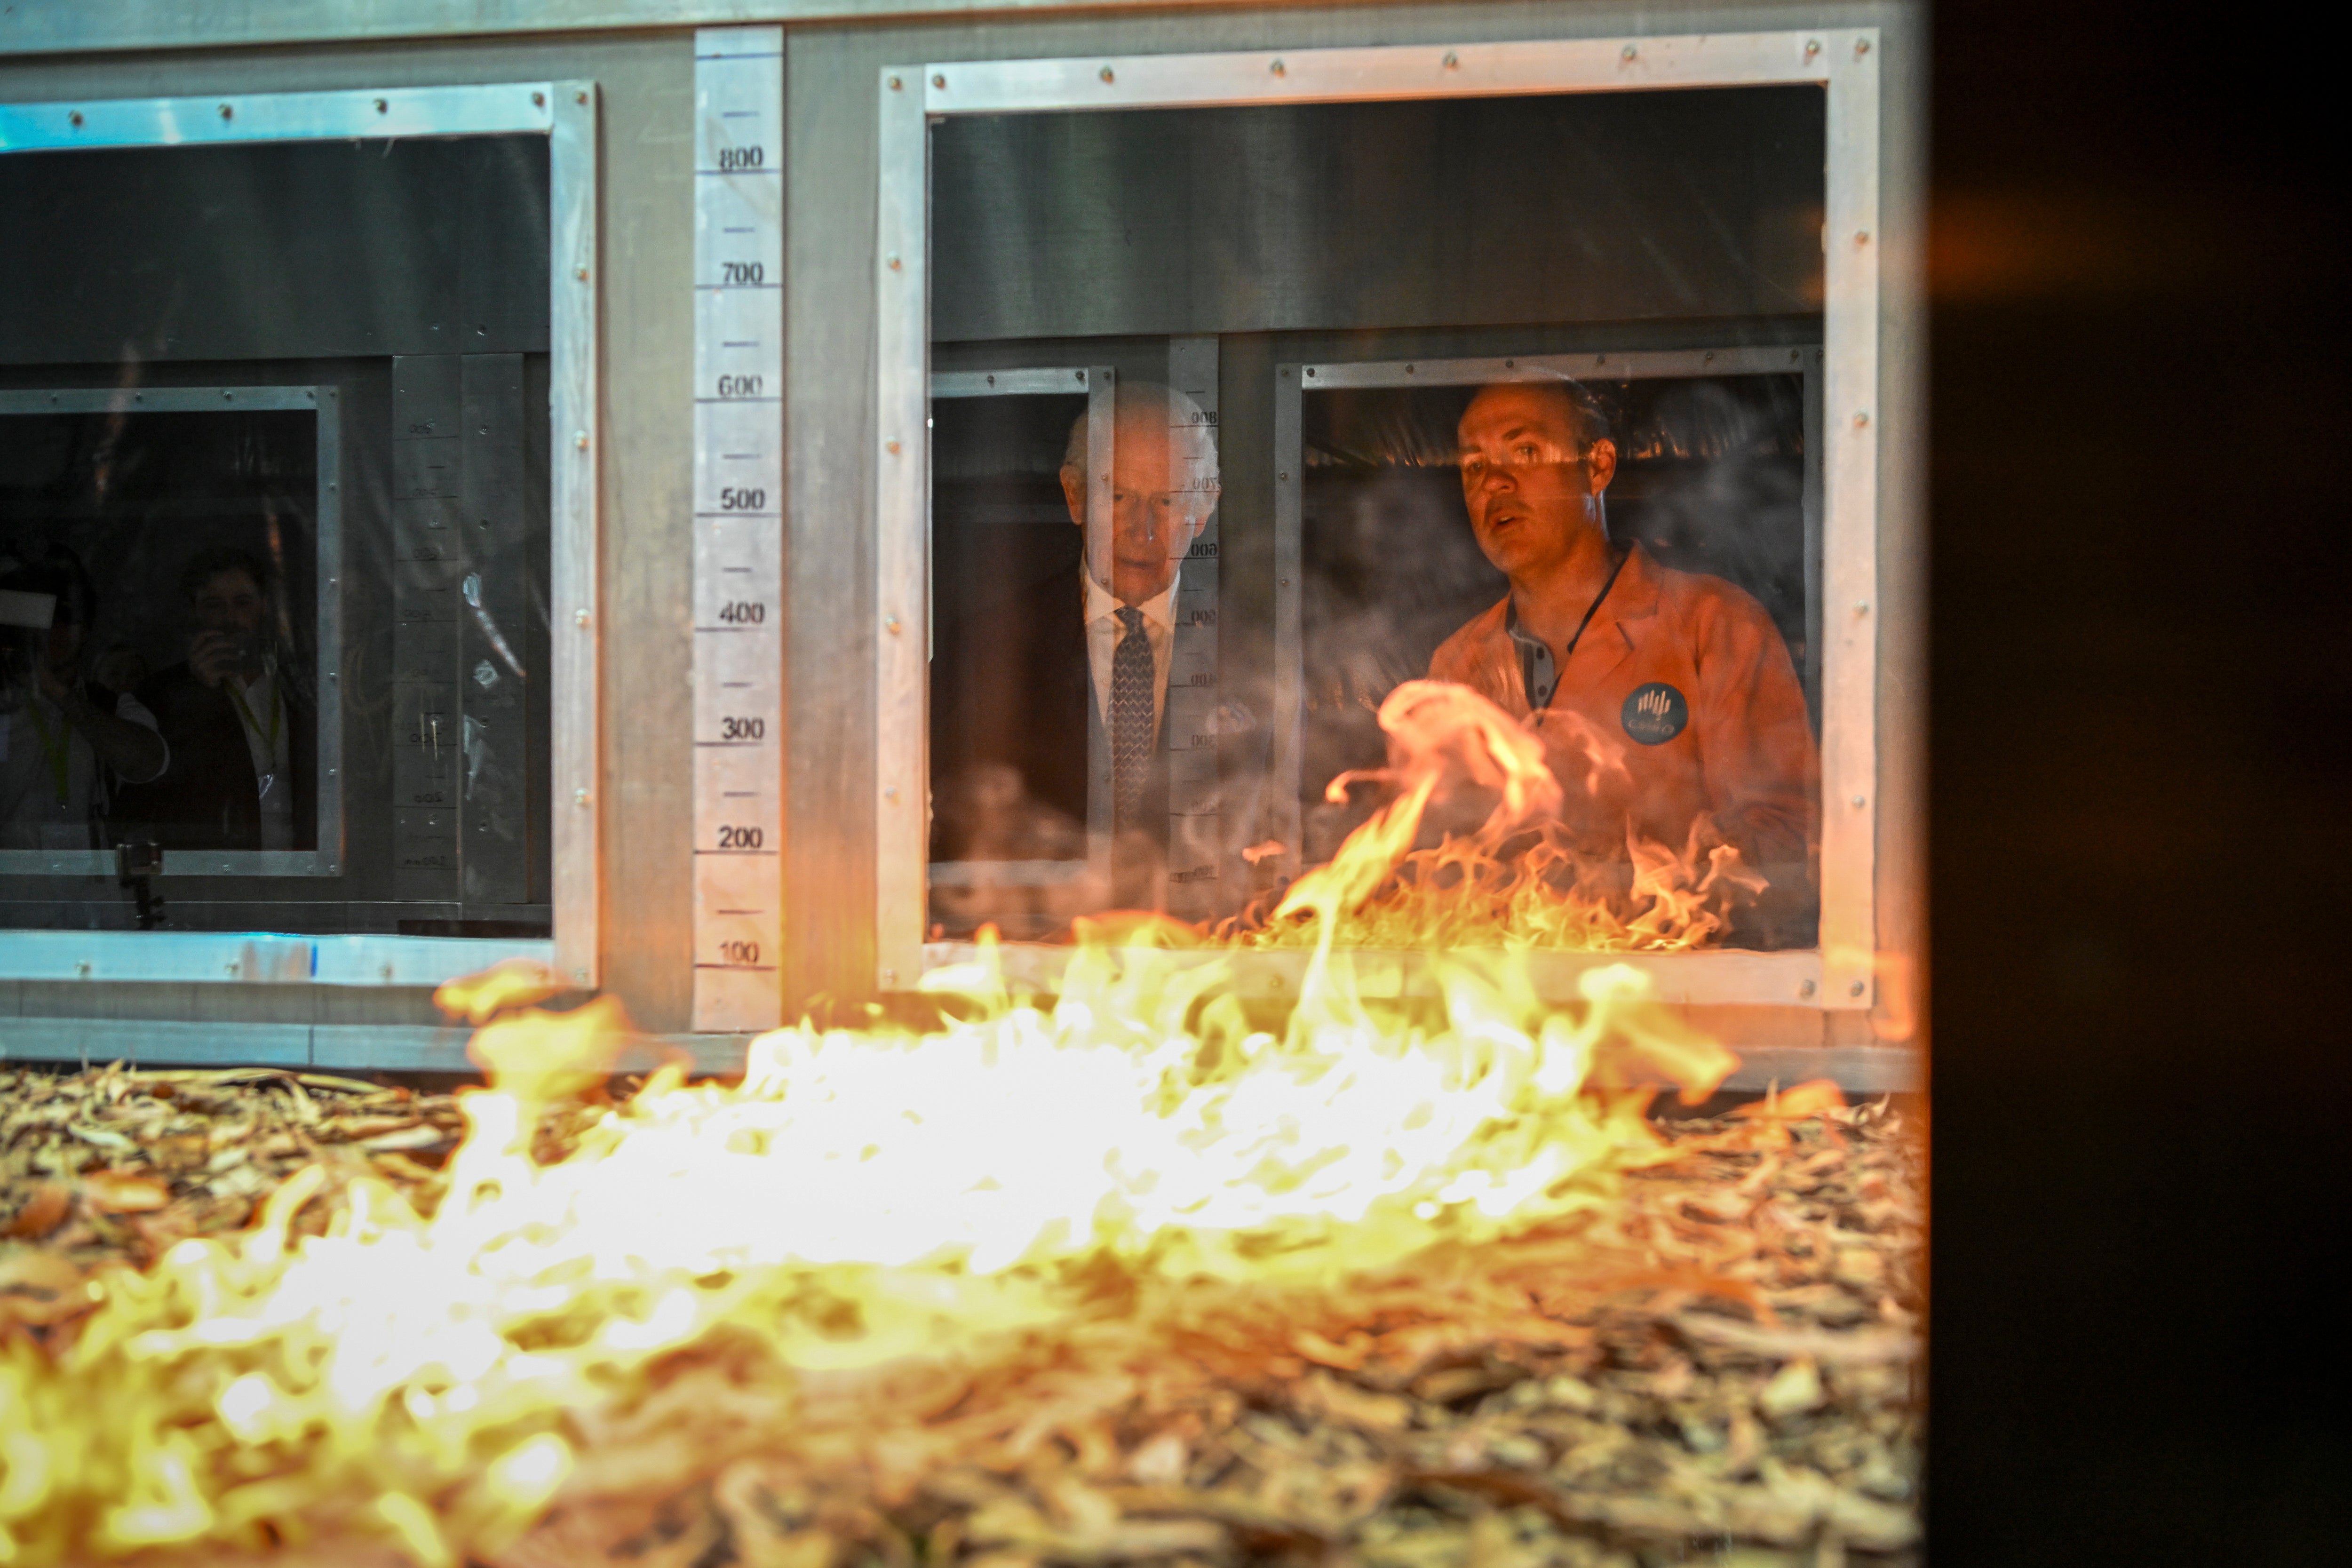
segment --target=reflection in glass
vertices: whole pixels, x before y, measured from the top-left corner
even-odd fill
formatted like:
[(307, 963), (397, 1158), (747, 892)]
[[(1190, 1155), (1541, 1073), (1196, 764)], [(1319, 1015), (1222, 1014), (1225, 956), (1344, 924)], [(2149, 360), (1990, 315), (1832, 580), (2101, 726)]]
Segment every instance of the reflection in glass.
[[(10, 152), (0, 166), (0, 928), (107, 928), (162, 921), (174, 929), (523, 936), (548, 934), (549, 151), (543, 135)], [(143, 892), (115, 870), (124, 850), (154, 874)]]

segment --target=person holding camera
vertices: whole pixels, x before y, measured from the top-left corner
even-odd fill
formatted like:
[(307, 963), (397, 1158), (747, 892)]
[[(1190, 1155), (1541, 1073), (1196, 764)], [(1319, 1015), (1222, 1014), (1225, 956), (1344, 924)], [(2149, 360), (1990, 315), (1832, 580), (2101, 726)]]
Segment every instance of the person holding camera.
[(106, 848), (105, 823), (118, 786), (145, 783), (163, 774), (172, 755), (152, 712), (133, 695), (104, 689), (86, 677), (80, 661), (96, 607), (96, 588), (72, 553), (53, 547), (26, 558), (0, 556), (0, 847), (21, 850)]

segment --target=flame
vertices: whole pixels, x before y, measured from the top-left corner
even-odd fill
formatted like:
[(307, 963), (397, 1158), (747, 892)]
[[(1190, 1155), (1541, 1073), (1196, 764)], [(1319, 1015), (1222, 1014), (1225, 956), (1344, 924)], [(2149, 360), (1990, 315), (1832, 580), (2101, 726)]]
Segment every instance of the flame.
[[(1359, 999), (1345, 954), (1319, 954), (1309, 990), (1280, 1032), (1252, 1026), (1221, 971), (1095, 934), (1049, 1006), (1011, 994), (990, 936), (978, 961), (929, 981), (945, 1016), (932, 1030), (792, 1028), (756, 1040), (740, 1083), (689, 1082), (675, 1065), (593, 1115), (573, 1152), (541, 1160), (530, 1135), (548, 1100), (600, 1081), (626, 1030), (614, 1005), (501, 1016), (475, 1042), (493, 1083), (461, 1098), (468, 1134), (448, 1164), (446, 1196), (427, 1215), (375, 1178), (351, 1180), (318, 1236), (296, 1226), (329, 1181), (317, 1165), (281, 1184), (241, 1235), (180, 1242), (145, 1273), (112, 1270), (78, 1339), (50, 1352), (21, 1338), (0, 1348), (0, 1562), (56, 1563), (172, 1546), (247, 1551), (272, 1542), (362, 1540), (419, 1564), (453, 1564), (516, 1540), (588, 1463), (593, 1412), (627, 1407), (659, 1384), (664, 1359), (731, 1331), (792, 1376), (968, 1347), (1068, 1320), (1105, 1279), (1335, 1284), (1448, 1242), (1476, 1244), (1609, 1199), (1616, 1172), (1660, 1155), (1639, 1081), (1675, 1080), (1692, 1099), (1718, 1084), (1734, 1058), (1675, 1022), (1624, 965), (1587, 973), (1579, 1005), (1548, 1007), (1500, 954), (1438, 960), (1444, 1018), (1418, 1022)], [(1339, 908), (1361, 888), (1334, 876), (1299, 897)]]
[[(1667, 952), (1710, 945), (1727, 930), (1731, 905), (1767, 886), (1702, 819), (1680, 852), (1628, 830), (1629, 885), (1571, 849), (1555, 819), (1566, 795), (1546, 762), (1543, 742), (1491, 701), (1461, 684), (1417, 679), (1402, 683), (1382, 702), (1377, 717), (1391, 741), (1390, 767), (1339, 774), (1327, 788), (1327, 799), (1343, 805), (1352, 785), (1372, 783), (1394, 789), (1394, 796), (1349, 837), (1329, 864), (1308, 870), (1293, 883), (1263, 927), (1226, 926), (1217, 934), (1244, 947), (1549, 950)], [(1468, 791), (1492, 795), (1496, 801), (1483, 826), (1469, 836), (1446, 835), (1434, 847), (1414, 847), (1432, 802)], [(1601, 773), (1622, 765), (1595, 736), (1586, 734), (1590, 792)]]

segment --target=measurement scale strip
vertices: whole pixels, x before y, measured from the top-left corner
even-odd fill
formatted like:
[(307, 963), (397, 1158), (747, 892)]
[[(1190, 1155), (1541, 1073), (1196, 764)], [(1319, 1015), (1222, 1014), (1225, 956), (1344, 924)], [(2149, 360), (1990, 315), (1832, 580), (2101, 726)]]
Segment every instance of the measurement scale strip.
[(696, 37), (693, 568), (695, 971), (692, 1027), (702, 1032), (759, 1031), (781, 1024), (782, 547), (782, 29), (774, 26), (698, 29)]

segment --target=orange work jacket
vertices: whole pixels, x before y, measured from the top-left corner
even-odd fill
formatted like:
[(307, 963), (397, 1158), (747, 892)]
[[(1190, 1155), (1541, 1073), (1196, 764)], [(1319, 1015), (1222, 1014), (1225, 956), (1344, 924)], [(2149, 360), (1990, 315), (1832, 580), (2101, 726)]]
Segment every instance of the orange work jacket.
[(1539, 734), (1566, 797), (1561, 817), (1582, 849), (1597, 857), (1625, 858), (1626, 827), (1679, 852), (1702, 812), (1752, 866), (1776, 883), (1801, 879), (1817, 838), (1818, 755), (1804, 698), (1780, 630), (1754, 597), (1723, 579), (1660, 566), (1637, 544), (1563, 668), (1547, 710), (1531, 712), (1517, 647), (1507, 628), (1508, 597), (1466, 624), (1435, 650), (1428, 675), (1474, 688)]

